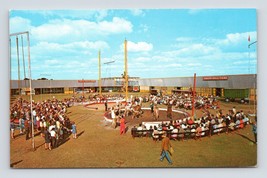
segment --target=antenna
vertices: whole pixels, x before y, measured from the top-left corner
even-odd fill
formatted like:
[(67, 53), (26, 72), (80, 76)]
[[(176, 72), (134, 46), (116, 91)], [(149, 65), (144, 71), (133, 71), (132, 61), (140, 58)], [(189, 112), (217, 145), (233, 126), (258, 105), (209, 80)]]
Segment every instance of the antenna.
[(107, 76), (111, 77), (111, 73), (109, 69), (109, 76), (108, 74), (108, 70), (109, 68), (107, 67), (113, 63), (115, 63), (115, 60), (111, 60), (113, 61), (109, 61), (104, 63), (103, 64), (107, 66), (106, 69)]

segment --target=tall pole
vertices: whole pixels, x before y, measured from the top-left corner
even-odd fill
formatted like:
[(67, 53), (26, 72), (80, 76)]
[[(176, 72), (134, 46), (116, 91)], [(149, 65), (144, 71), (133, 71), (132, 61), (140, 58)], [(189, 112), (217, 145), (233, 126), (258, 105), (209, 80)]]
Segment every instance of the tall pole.
[(83, 97), (82, 101), (83, 101), (84, 97), (84, 79), (82, 79), (82, 87), (83, 85), (82, 90)]
[[(253, 110), (254, 108), (254, 112), (256, 115), (256, 80), (257, 82), (256, 78), (256, 74), (254, 74), (254, 95), (253, 100), (254, 100), (253, 104), (254, 106)], [(248, 46), (249, 52), (248, 56), (249, 58), (248, 72), (250, 73), (250, 46), (255, 45), (256, 45), (257, 41), (255, 41), (251, 43), (250, 42), (250, 35), (248, 41), (249, 42)], [(248, 93), (250, 93), (249, 96), (249, 105), (251, 104), (250, 101), (252, 99), (251, 96), (251, 91)]]
[(196, 73), (194, 73), (194, 78), (193, 91), (192, 105), (192, 115), (194, 118), (195, 107), (194, 102), (195, 104), (195, 99), (196, 85)]
[(18, 83), (19, 95), (21, 95), (21, 94), (20, 87), (21, 89), (20, 84), (20, 66), (19, 53), (19, 49), (18, 36), (16, 36), (16, 40), (17, 54), (18, 68)]
[[(10, 44), (9, 48), (9, 52), (10, 64), (10, 88), (12, 88), (12, 75), (11, 64), (12, 66), (11, 61), (12, 60), (11, 53), (12, 55), (11, 49), (12, 45), (11, 44), (11, 38), (9, 38), (9, 46)], [(11, 90), (10, 89), (10, 98), (12, 94)]]
[(30, 100), (31, 104), (30, 102), (31, 111), (32, 131), (32, 147), (34, 151), (35, 148), (34, 132), (34, 121), (32, 111), (33, 113), (32, 100), (32, 84), (31, 69), (30, 53), (30, 45), (29, 32), (27, 32), (27, 36), (28, 48), (28, 67), (29, 77), (30, 93)]
[(125, 98), (127, 102), (128, 99), (128, 67), (127, 52), (127, 40), (125, 39), (124, 45), (125, 59)]
[(101, 87), (102, 89), (101, 83), (102, 85), (101, 76), (101, 52), (100, 49), (98, 54), (99, 68), (99, 92), (100, 96), (102, 96), (102, 92), (101, 89), (102, 91)]
[[(23, 35), (21, 35), (21, 40), (22, 48), (22, 52), (23, 64), (24, 74), (24, 78), (26, 78), (26, 72), (25, 65), (24, 52), (24, 48)], [(25, 85), (24, 87), (26, 88), (26, 79), (24, 83)]]

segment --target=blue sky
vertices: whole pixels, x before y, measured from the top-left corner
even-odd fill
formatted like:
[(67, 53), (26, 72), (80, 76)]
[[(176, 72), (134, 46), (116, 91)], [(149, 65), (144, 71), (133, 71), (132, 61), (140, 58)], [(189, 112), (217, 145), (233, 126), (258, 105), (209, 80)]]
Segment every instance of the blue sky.
[[(248, 35), (251, 43), (257, 40), (257, 16), (256, 9), (142, 9), (120, 10), (51, 10), (47, 11), (39, 10), (10, 10), (10, 33), (30, 31), (32, 79), (43, 77), (57, 79), (98, 79), (98, 51), (101, 49), (102, 77), (120, 76), (124, 70), (124, 56), (123, 43), (126, 38), (128, 42), (128, 66), (129, 76), (145, 78), (174, 77), (191, 76), (195, 73), (199, 76), (213, 75), (246, 74), (257, 73), (257, 49), (255, 44), (248, 48)], [(18, 67), (15, 37), (11, 37), (11, 79), (18, 79)], [(22, 43), (19, 36), (20, 78), (24, 78), (23, 68)], [(23, 41), (26, 70), (27, 70), (27, 51), (26, 36), (23, 36)], [(103, 64), (110, 61), (116, 61), (110, 64)], [(26, 71), (26, 78), (29, 72)]]

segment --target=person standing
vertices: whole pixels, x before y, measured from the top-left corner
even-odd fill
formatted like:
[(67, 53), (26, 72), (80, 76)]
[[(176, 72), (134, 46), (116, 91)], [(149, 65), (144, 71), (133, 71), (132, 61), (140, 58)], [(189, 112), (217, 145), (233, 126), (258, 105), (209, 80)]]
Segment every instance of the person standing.
[(153, 115), (154, 113), (154, 102), (152, 100), (150, 104), (151, 112)]
[(111, 126), (115, 129), (117, 125), (116, 123), (117, 121), (116, 120), (116, 116), (115, 111), (113, 106), (111, 109), (111, 111), (112, 125)]
[(171, 101), (169, 101), (167, 107), (167, 119), (168, 117), (171, 121), (172, 119), (172, 105)]
[(51, 149), (51, 138), (50, 134), (46, 128), (45, 128), (44, 132), (45, 146), (45, 150), (49, 149), (50, 151)]
[(21, 116), (19, 119), (19, 122), (20, 134), (23, 134), (24, 132), (24, 120)]
[(56, 142), (56, 137), (57, 137), (55, 129), (56, 128), (52, 128), (51, 132), (50, 130), (51, 140), (51, 144), (53, 149), (57, 147)]
[(26, 140), (27, 140), (31, 137), (29, 136), (30, 134), (30, 121), (26, 119), (24, 125), (25, 123), (25, 130), (26, 136)]
[(105, 103), (105, 111), (107, 111), (108, 107), (107, 99), (106, 98), (104, 105)]
[(15, 130), (15, 125), (14, 120), (13, 118), (10, 122), (11, 138), (14, 139), (15, 138), (14, 134)]
[(165, 156), (170, 165), (172, 164), (172, 161), (169, 154), (169, 150), (171, 147), (170, 139), (166, 136), (166, 132), (164, 132), (162, 137), (163, 137), (162, 141), (161, 150), (161, 154), (160, 161), (164, 161), (163, 160)]
[(254, 134), (255, 144), (257, 144), (257, 127), (256, 122), (253, 122), (252, 127), (252, 131)]
[(154, 119), (157, 120), (159, 119), (159, 109), (156, 103), (154, 106)]
[(72, 130), (73, 138), (76, 139), (77, 137), (77, 130), (75, 122), (73, 122), (72, 125)]
[(120, 135), (125, 134), (125, 120), (123, 115), (120, 120)]

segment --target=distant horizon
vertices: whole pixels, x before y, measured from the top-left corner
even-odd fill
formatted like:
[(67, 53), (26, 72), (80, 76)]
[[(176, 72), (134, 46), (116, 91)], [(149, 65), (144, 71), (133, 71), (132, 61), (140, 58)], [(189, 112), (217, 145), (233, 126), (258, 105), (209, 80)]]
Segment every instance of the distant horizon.
[[(128, 73), (130, 77), (135, 76), (142, 78), (161, 78), (188, 77), (196, 73), (201, 76), (257, 74), (257, 9), (245, 9), (138, 9), (76, 10), (10, 10), (10, 33), (29, 31), (30, 36), (31, 66), (32, 79), (45, 78), (50, 78), (54, 80), (63, 80), (98, 79), (98, 51), (101, 50), (101, 78), (109, 78), (113, 76), (121, 76), (124, 70), (124, 56), (123, 43), (127, 38), (128, 66)], [(26, 37), (19, 36), (20, 79), (28, 78), (28, 54)], [(18, 69), (16, 40), (14, 36), (11, 40), (11, 73), (10, 79), (18, 80)], [(24, 73), (22, 52), (25, 56), (25, 75)], [(22, 37), (24, 49), (22, 51)], [(251, 47), (247, 46), (255, 41)]]
[[(226, 76), (236, 76), (253, 75), (258, 75), (256, 74), (231, 74), (227, 75), (227, 74), (225, 75), (204, 75), (206, 76), (202, 75), (200, 76), (196, 75), (196, 77), (211, 77), (215, 76), (213, 77)], [(161, 79), (168, 78), (183, 78), (194, 77), (194, 75), (190, 76), (178, 76), (170, 77), (166, 77), (162, 78), (164, 77), (147, 78), (143, 78), (135, 76), (130, 77), (130, 78), (147, 79), (156, 79), (163, 78)], [(47, 78), (47, 80), (94, 80), (98, 81), (98, 77), (97, 79), (88, 78), (74, 79), (57, 79)], [(120, 78), (115, 76), (116, 77), (103, 77), (100, 79), (107, 79)], [(11, 81), (17, 81), (17, 79), (11, 79)], [(35, 79), (34, 77), (32, 80), (39, 80), (40, 78)], [(24, 81), (24, 79), (19, 80), (22, 81)]]

